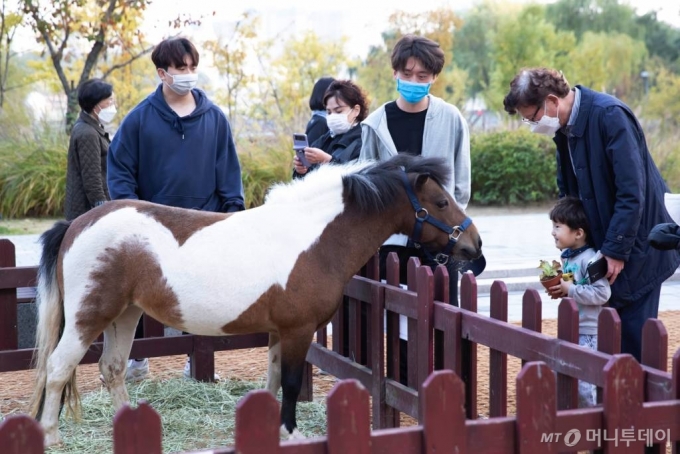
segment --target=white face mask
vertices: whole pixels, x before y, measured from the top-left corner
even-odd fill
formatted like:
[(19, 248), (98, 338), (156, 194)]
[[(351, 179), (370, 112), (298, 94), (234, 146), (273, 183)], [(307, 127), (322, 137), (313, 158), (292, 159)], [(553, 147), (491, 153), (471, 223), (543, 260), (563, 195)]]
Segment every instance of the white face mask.
[(343, 113), (336, 113), (328, 114), (326, 119), (329, 130), (335, 135), (346, 133), (350, 129), (352, 125), (348, 119), (349, 111), (347, 114)]
[[(541, 118), (537, 123), (538, 124), (531, 125), (531, 131), (535, 133), (542, 134), (546, 135), (550, 137), (554, 137), (556, 132), (561, 128), (558, 116), (554, 117), (550, 117), (545, 113)], [(559, 115), (559, 104), (558, 106), (557, 112)], [(544, 108), (544, 112), (547, 112)]]
[(172, 75), (164, 71), (166, 75), (166, 81), (168, 76), (173, 80), (172, 84), (166, 83), (167, 86), (180, 96), (184, 96), (197, 86), (198, 74), (178, 74)]
[(110, 123), (116, 115), (117, 111), (116, 107), (113, 104), (109, 106), (100, 110), (100, 111), (97, 115), (101, 123), (106, 124)]

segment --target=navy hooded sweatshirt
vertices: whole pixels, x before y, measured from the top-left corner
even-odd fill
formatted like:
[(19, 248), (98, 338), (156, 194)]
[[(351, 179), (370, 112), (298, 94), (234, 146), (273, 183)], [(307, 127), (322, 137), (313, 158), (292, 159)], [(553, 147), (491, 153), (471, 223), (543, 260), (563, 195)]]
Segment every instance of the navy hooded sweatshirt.
[(238, 211), (244, 209), (244, 201), (240, 167), (229, 125), (224, 113), (208, 99), (203, 91), (197, 89), (191, 90), (197, 106), (189, 116), (179, 117), (164, 100), (161, 83), (156, 91), (139, 104), (125, 117), (109, 148), (107, 178), (111, 199), (138, 199), (171, 206), (218, 212)]

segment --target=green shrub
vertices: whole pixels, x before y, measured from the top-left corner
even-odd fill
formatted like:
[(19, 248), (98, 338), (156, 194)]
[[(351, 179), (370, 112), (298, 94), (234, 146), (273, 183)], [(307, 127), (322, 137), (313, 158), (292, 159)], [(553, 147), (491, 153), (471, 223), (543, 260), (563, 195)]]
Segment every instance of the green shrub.
[(481, 205), (510, 204), (514, 205), (551, 200), (557, 198), (555, 146), (550, 138), (522, 129), (516, 130), (473, 135), (471, 142), (472, 202)]
[(0, 214), (6, 218), (33, 216), (63, 216), (63, 206), (65, 195), (65, 186), (67, 162), (68, 139), (65, 135), (57, 133), (51, 134), (47, 133), (36, 139), (10, 139), (0, 142)]
[(252, 140), (245, 139), (238, 142), (237, 147), (242, 173), (246, 206), (248, 208), (256, 207), (262, 204), (268, 190), (273, 184), (290, 180), (292, 175), (293, 152), (291, 139), (290, 135), (260, 138)]

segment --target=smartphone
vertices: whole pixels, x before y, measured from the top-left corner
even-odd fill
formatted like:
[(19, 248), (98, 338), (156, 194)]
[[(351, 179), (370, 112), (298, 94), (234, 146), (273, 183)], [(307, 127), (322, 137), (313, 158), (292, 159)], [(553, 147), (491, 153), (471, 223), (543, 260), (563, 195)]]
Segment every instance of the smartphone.
[(294, 133), (293, 136), (293, 147), (297, 156), (301, 162), (304, 166), (309, 168), (311, 165), (307, 160), (304, 153), (304, 148), (309, 146), (308, 142), (307, 135), (303, 133)]
[(608, 269), (608, 264), (606, 258), (600, 255), (600, 258), (588, 264), (587, 269), (588, 277), (591, 285), (592, 284), (606, 276)]

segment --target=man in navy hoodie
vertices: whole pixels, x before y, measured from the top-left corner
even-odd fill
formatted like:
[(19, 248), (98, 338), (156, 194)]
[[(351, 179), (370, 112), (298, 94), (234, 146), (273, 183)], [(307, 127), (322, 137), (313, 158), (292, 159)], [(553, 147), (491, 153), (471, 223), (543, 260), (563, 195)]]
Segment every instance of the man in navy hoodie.
[[(151, 57), (162, 82), (155, 91), (139, 104), (125, 117), (109, 148), (107, 182), (112, 200), (123, 199), (138, 199), (171, 206), (217, 212), (233, 212), (245, 209), (240, 165), (227, 119), (223, 112), (207, 98), (206, 94), (197, 88), (199, 55), (193, 44), (185, 38), (172, 38), (160, 42), (153, 51)], [(140, 380), (148, 374), (148, 360), (130, 360), (126, 380)], [(186, 363), (185, 376), (189, 371), (189, 362)], [(140, 337), (141, 322), (136, 337)]]

